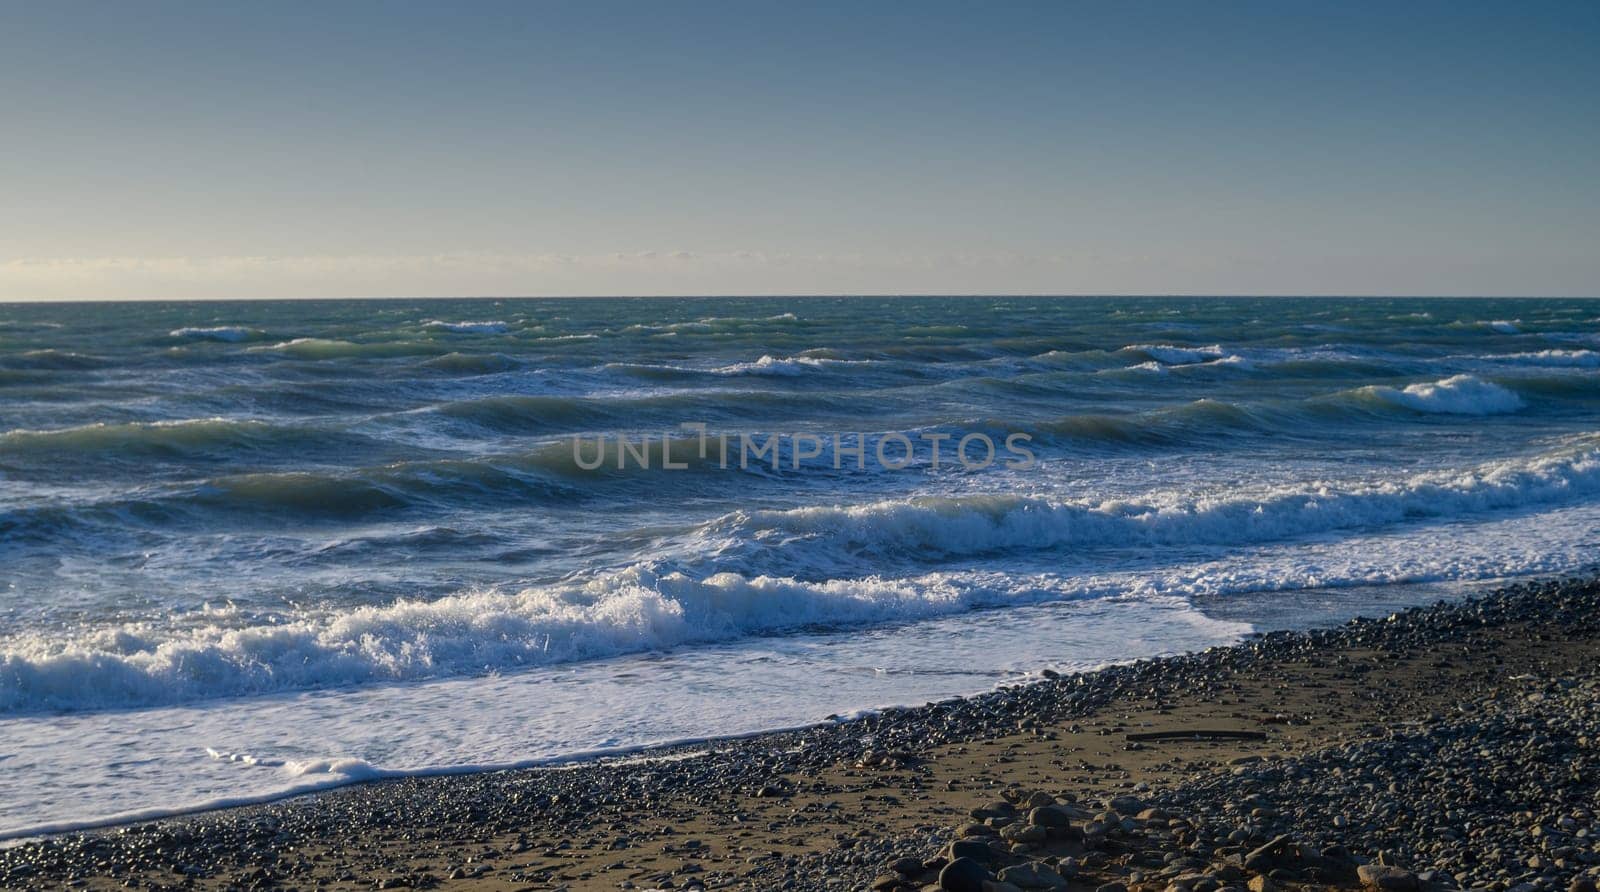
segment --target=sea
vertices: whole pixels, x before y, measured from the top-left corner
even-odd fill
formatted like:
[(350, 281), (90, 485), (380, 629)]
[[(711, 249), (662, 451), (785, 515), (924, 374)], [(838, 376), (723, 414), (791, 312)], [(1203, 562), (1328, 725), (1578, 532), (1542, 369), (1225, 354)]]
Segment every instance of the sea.
[(1023, 682), (1040, 675), (1234, 643), (1266, 629), (1303, 628), (1465, 595), (1508, 580), (1590, 571), (1600, 535), (1600, 300), (1471, 299), (911, 297), (425, 300), (0, 304), (0, 838), (10, 839), (277, 797), (380, 778), (537, 765), (801, 726)]

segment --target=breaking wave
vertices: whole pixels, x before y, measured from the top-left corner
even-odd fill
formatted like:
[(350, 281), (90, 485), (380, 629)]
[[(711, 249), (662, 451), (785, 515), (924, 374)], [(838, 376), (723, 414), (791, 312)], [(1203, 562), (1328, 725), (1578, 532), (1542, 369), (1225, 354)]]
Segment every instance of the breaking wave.
[(1600, 352), (1584, 349), (1547, 349), (1539, 351), (1510, 354), (1486, 357), (1490, 360), (1507, 364), (1540, 367), (1560, 367), (1593, 368), (1600, 367)]
[(1185, 347), (1169, 345), (1133, 345), (1122, 348), (1119, 352), (1126, 355), (1138, 357), (1164, 365), (1181, 365), (1199, 363), (1222, 358), (1228, 354), (1218, 345), (1199, 347)]
[(29, 632), (0, 641), (0, 712), (126, 708), (265, 692), (451, 676), (587, 659), (819, 627), (835, 628), (913, 620), (985, 607), (1061, 599), (1067, 590), (1022, 574), (994, 571), (932, 571), (897, 579), (869, 573), (812, 580), (769, 570), (775, 562), (818, 568), (880, 567), (882, 556), (971, 556), (1018, 549), (1231, 546), (1497, 512), (1556, 502), (1600, 489), (1600, 446), (1591, 438), (1533, 458), (1368, 482), (1308, 482), (1250, 493), (1153, 493), (1137, 500), (1057, 501), (1014, 494), (892, 500), (859, 505), (735, 512), (693, 530), (690, 551), (703, 565), (644, 562), (620, 570), (511, 592), (471, 591), (431, 601), (412, 600), (346, 610), (311, 610), (264, 619), (227, 610), (164, 621), (153, 620), (58, 637)]
[(392, 341), (361, 343), (338, 339), (304, 337), (278, 343), (249, 348), (254, 352), (273, 352), (307, 360), (328, 360), (348, 358), (378, 358), (443, 353), (441, 345), (417, 341)]
[(860, 625), (941, 615), (986, 606), (1048, 597), (1042, 593), (943, 574), (900, 580), (871, 578), (814, 582), (719, 573), (701, 579), (640, 566), (578, 582), (531, 588), (516, 593), (470, 592), (431, 601), (405, 601), (385, 606), (294, 617), (263, 625), (230, 626), (228, 612), (202, 617), (198, 626), (179, 630), (146, 623), (95, 632), (69, 641), (22, 635), (5, 643), (0, 658), (0, 712), (128, 708), (265, 692), (431, 678), (573, 661), (820, 626)]
[(1526, 405), (1514, 391), (1463, 373), (1437, 382), (1412, 384), (1400, 389), (1384, 385), (1362, 388), (1364, 392), (1386, 402), (1418, 412), (1434, 414), (1487, 415), (1516, 412)]
[(798, 376), (813, 370), (834, 366), (850, 366), (871, 365), (869, 361), (857, 361), (805, 356), (800, 356), (785, 358), (776, 358), (770, 355), (764, 355), (755, 361), (735, 363), (712, 369), (710, 373), (721, 376), (760, 375), (787, 376)]
[(505, 333), (510, 329), (507, 322), (495, 320), (489, 321), (462, 321), (450, 322), (438, 320), (431, 320), (423, 324), (425, 328), (455, 333), (476, 334), (490, 334)]
[(1540, 505), (1600, 490), (1600, 443), (1591, 441), (1525, 460), (1494, 462), (1468, 469), (1425, 473), (1401, 479), (1360, 482), (1312, 481), (1250, 493), (1233, 490), (1198, 497), (1182, 491), (1158, 492), (1139, 499), (1060, 501), (1010, 494), (912, 498), (849, 506), (826, 506), (732, 513), (704, 531), (708, 541), (721, 555), (780, 546), (786, 553), (802, 549), (827, 553), (807, 555), (809, 565), (824, 566), (869, 555), (971, 556), (1022, 549), (1211, 545), (1227, 546), (1276, 541), (1322, 533), (1484, 513)]
[(215, 326), (211, 327), (186, 327), (175, 329), (168, 333), (170, 337), (193, 340), (206, 340), (233, 343), (259, 339), (266, 336), (262, 330), (241, 326)]

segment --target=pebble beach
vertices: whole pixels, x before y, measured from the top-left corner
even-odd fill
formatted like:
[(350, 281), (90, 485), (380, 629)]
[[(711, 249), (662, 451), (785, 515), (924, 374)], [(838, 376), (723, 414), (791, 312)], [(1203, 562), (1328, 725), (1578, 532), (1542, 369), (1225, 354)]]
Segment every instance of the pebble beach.
[(1600, 780), (1600, 581), (1574, 578), (1511, 586), (1488, 595), (1305, 632), (1267, 632), (1242, 644), (1002, 688), (989, 694), (829, 722), (811, 728), (545, 769), (378, 782), (270, 804), (23, 842), (0, 851), (0, 887), (198, 889), (852, 889), (998, 892), (1058, 888), (1125, 892), (1257, 892), (1297, 888), (1544, 890), (1591, 890), (1600, 870), (1600, 830), (1594, 823)]

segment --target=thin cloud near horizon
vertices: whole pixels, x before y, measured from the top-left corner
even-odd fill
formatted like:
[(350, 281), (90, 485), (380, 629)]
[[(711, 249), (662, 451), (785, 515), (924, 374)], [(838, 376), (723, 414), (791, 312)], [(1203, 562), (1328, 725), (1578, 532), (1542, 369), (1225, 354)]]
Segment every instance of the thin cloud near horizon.
[[(1513, 291), (1360, 288), (1301, 291), (1264, 284), (1253, 289), (1223, 287), (1219, 279), (1237, 279), (1248, 264), (1220, 257), (1185, 274), (1196, 281), (1216, 281), (1218, 287), (1180, 290), (1118, 286), (1112, 280), (1160, 267), (1147, 257), (1106, 255), (1101, 253), (1034, 255), (1015, 252), (906, 254), (874, 257), (860, 254), (806, 255), (758, 251), (703, 252), (667, 249), (590, 254), (457, 252), (411, 255), (35, 258), (0, 261), (0, 302), (16, 303), (83, 300), (199, 300), (578, 297), (831, 296), (959, 295), (964, 296), (1426, 296), (1591, 297), (1595, 292), (1536, 293)], [(781, 290), (763, 286), (776, 276), (818, 282), (818, 288)], [(1032, 288), (997, 290), (991, 285), (998, 273), (1010, 281), (1032, 280)], [(395, 281), (411, 282), (410, 291), (392, 288)], [(1467, 272), (1472, 281), (1484, 281), (1482, 270)], [(726, 289), (729, 280), (747, 282), (747, 287)], [(1075, 281), (1076, 287), (1051, 286), (1053, 281)]]

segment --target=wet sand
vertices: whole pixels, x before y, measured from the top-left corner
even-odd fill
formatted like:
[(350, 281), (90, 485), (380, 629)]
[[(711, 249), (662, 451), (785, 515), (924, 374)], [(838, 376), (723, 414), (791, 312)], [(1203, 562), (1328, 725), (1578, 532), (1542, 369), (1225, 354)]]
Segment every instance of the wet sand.
[[(1383, 888), (1566, 888), (1594, 874), (1600, 855), (1587, 823), (1600, 773), (1586, 770), (1600, 727), (1589, 729), (1600, 655), (1600, 582), (1569, 580), (1513, 588), (1475, 599), (1307, 633), (1273, 633), (1230, 648), (1130, 665), (799, 731), (662, 751), (657, 757), (457, 777), (386, 781), (275, 803), (26, 843), (0, 852), (0, 885), (6, 888), (383, 889), (919, 889), (948, 874), (954, 839), (990, 845), (975, 861), (993, 889), (1007, 867), (1038, 865), (1074, 888), (1227, 889), (1377, 885)], [(1411, 777), (1440, 779), (1432, 801), (1463, 789), (1461, 802), (1426, 805), (1404, 801)], [(1411, 765), (1384, 786), (1362, 776), (1363, 760)], [(1271, 863), (1249, 857), (1267, 844), (1307, 851), (1299, 864), (1287, 855)], [(1067, 826), (1023, 832), (1051, 816), (1029, 816), (1033, 804), (1059, 809)], [(1481, 759), (1488, 792), (1473, 786), (1453, 759)], [(1484, 842), (1482, 859), (1443, 845), (1452, 834)], [(1546, 762), (1571, 780), (1512, 776)], [(1555, 747), (1548, 759), (1510, 751), (1533, 740)], [(1199, 731), (1243, 732), (1254, 739), (1196, 739)], [(1519, 791), (1516, 802), (1498, 801), (1494, 784)], [(1179, 732), (1177, 739), (1136, 740), (1160, 732)], [(1503, 840), (1495, 821), (1522, 832)], [(1500, 721), (1487, 731), (1463, 722)], [(1380, 877), (1378, 861), (1399, 865)]]

